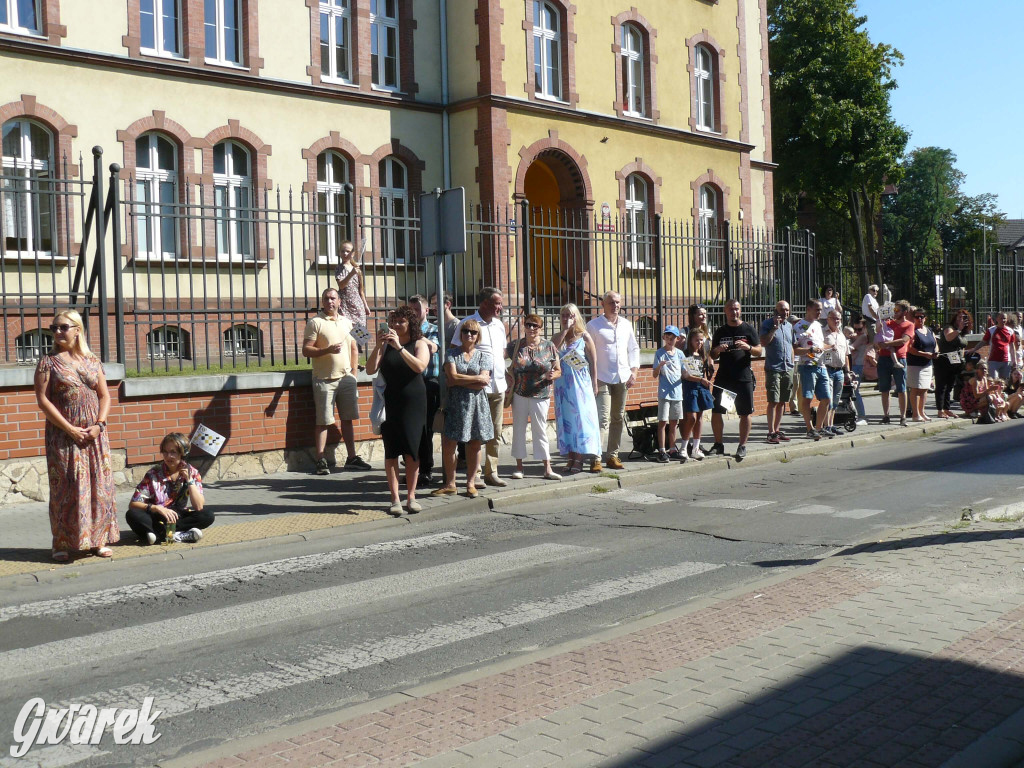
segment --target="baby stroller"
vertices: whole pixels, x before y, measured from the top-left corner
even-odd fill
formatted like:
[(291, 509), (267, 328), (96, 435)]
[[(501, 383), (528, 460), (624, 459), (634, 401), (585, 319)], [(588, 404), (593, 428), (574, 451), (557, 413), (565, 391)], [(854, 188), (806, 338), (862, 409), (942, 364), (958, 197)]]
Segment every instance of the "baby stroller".
[[(837, 427), (841, 427), (848, 432), (853, 432), (857, 427), (857, 423), (858, 416), (853, 401), (854, 395), (859, 387), (860, 382), (856, 380), (852, 380), (850, 384), (844, 384), (841, 396), (840, 401), (835, 410), (833, 421), (833, 425)], [(818, 412), (815, 409), (815, 418)]]
[(638, 454), (646, 460), (651, 460), (657, 452), (658, 402), (644, 402), (633, 408), (626, 410), (624, 420), (627, 433), (632, 439), (633, 447), (628, 455), (627, 460)]

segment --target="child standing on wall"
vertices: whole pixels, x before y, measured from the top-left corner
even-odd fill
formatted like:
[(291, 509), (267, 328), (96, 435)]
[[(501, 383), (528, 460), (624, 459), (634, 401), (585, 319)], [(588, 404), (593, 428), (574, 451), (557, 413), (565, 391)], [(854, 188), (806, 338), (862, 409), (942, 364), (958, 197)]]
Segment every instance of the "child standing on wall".
[(676, 424), (683, 417), (682, 364), (682, 352), (675, 347), (681, 333), (675, 325), (668, 325), (663, 334), (664, 346), (655, 353), (653, 368), (653, 375), (658, 378), (658, 458), (658, 463), (668, 463), (671, 457), (678, 459), (679, 455), (675, 448)]

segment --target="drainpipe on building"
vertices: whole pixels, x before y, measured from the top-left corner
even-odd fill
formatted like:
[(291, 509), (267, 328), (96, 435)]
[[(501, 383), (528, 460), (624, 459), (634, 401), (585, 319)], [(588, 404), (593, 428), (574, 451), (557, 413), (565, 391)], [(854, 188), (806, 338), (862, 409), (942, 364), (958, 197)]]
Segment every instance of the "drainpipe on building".
[(451, 188), (450, 141), (450, 119), (448, 111), (449, 97), (448, 67), (447, 30), (447, 0), (439, 0), (440, 56), (441, 100), (443, 109), (442, 114), (442, 156), (443, 188), (447, 189)]

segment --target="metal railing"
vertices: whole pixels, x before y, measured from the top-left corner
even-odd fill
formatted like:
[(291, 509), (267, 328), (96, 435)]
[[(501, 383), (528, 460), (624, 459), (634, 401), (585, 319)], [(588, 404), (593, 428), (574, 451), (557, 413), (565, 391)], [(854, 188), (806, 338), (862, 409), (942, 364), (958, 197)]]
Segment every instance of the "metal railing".
[[(54, 230), (62, 236), (47, 256), (11, 250), (10, 244), (25, 237), (14, 213), (2, 219), (4, 362), (30, 364), (50, 342), (46, 328), (56, 309), (74, 305), (85, 316), (90, 343), (105, 360), (121, 362), (135, 371), (176, 371), (304, 364), (301, 351), (304, 324), (317, 312), (321, 290), (335, 285), (338, 245), (350, 238), (358, 249), (372, 327), (412, 294), (434, 295), (436, 288), (436, 262), (422, 255), (416, 200), (358, 196), (348, 186), (330, 203), (318, 190), (249, 190), (242, 187), (181, 184), (154, 176), (124, 177), (115, 164), (104, 179), (101, 152), (94, 152), (93, 178), (52, 179), (14, 189), (3, 175), (0, 203), (32, 208), (50, 195), (60, 213)], [(523, 314), (534, 311), (545, 318), (548, 333), (555, 332), (560, 306), (574, 301), (588, 319), (600, 312), (601, 297), (610, 290), (618, 291), (645, 347), (657, 347), (665, 324), (685, 325), (688, 305), (706, 305), (712, 326), (723, 320), (722, 305), (727, 297), (739, 298), (750, 321), (768, 315), (777, 299), (802, 300), (816, 284), (814, 236), (806, 231), (773, 232), (723, 223), (709, 231), (688, 220), (541, 208), (522, 201), (507, 206), (471, 205), (467, 212), (467, 252), (445, 256), (445, 289), (454, 295), (453, 311), (460, 316), (474, 312), (479, 288), (492, 285), (503, 291), (513, 337)]]

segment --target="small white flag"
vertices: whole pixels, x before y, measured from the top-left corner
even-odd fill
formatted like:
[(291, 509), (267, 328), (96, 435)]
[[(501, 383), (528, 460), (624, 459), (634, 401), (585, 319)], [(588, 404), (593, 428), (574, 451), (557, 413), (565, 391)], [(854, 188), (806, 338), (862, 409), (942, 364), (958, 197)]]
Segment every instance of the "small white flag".
[(362, 347), (366, 347), (374, 339), (365, 326), (356, 323), (349, 334), (358, 342), (356, 343)]
[(217, 433), (204, 425), (200, 424), (193, 436), (190, 443), (206, 453), (215, 457), (220, 451), (226, 440), (224, 436)]

